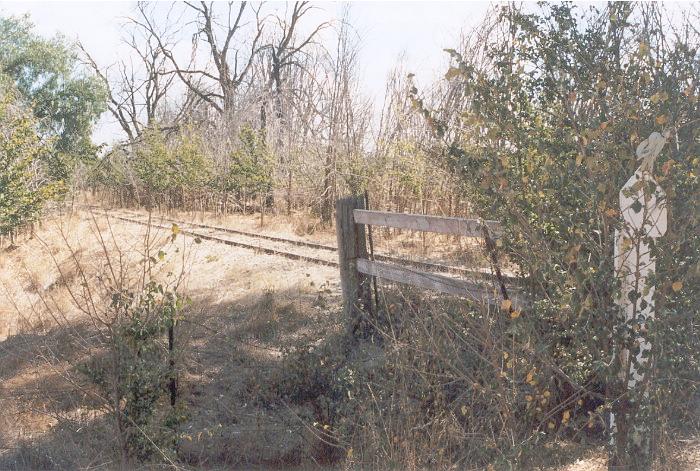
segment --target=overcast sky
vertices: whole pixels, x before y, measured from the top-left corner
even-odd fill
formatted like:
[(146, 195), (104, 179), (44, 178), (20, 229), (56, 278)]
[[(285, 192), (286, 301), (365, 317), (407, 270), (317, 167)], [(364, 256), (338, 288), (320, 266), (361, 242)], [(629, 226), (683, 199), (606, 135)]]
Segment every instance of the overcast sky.
[[(364, 94), (381, 103), (387, 75), (397, 61), (400, 54), (404, 53), (407, 70), (415, 73), (419, 83), (426, 83), (444, 72), (448, 60), (443, 48), (456, 46), (460, 31), (476, 25), (490, 7), (488, 2), (424, 2), (352, 2), (350, 6), (351, 22), (361, 36), (361, 77)], [(17, 15), (29, 13), (38, 33), (50, 37), (59, 32), (71, 39), (79, 39), (102, 66), (115, 62), (128, 51), (120, 46), (121, 26), (124, 17), (129, 16), (134, 10), (135, 2), (68, 2), (64, 1), (44, 2), (0, 2), (0, 15)], [(94, 134), (95, 142), (108, 142), (115, 138), (120, 138), (119, 128), (109, 115), (104, 115)], [(338, 18), (342, 11), (342, 4), (337, 2), (315, 2), (325, 16)]]

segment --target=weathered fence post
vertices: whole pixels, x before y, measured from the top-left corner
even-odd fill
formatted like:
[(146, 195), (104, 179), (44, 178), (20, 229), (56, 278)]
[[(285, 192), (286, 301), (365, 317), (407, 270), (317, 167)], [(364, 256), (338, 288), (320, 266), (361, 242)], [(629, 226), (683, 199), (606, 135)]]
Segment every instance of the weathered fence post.
[(354, 224), (353, 209), (365, 209), (364, 199), (359, 196), (349, 196), (336, 201), (336, 225), (341, 283), (344, 305), (344, 313), (347, 324), (348, 333), (354, 336), (362, 335), (358, 331), (361, 327), (364, 313), (371, 311), (371, 295), (369, 281), (369, 277), (359, 272), (357, 268), (357, 258), (367, 258), (365, 227), (361, 224)]

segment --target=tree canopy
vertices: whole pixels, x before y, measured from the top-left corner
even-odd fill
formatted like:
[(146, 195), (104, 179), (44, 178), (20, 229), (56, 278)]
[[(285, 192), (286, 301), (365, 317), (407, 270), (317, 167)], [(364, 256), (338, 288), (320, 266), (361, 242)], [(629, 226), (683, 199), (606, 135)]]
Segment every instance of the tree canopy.
[(105, 109), (106, 96), (103, 84), (94, 77), (81, 71), (73, 45), (60, 36), (48, 40), (35, 33), (28, 16), (0, 18), (0, 73), (11, 80), (21, 99), (32, 112), (37, 121), (38, 129), (44, 136), (53, 138), (48, 169), (51, 177), (57, 180), (69, 180), (76, 161), (94, 158), (97, 150), (91, 140), (92, 127)]

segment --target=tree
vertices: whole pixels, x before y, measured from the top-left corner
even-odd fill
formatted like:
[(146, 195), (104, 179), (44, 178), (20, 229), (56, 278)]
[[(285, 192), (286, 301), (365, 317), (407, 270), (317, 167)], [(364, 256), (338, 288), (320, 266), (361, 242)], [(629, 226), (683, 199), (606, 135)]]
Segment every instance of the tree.
[(229, 169), (225, 177), (224, 191), (237, 193), (240, 199), (244, 200), (244, 209), (248, 197), (265, 196), (271, 191), (272, 181), (272, 162), (264, 140), (258, 131), (249, 126), (244, 126), (239, 133), (240, 146), (231, 156)]
[(21, 17), (0, 18), (0, 73), (10, 78), (22, 100), (30, 107), (42, 134), (53, 139), (52, 151), (48, 155), (49, 160), (48, 173), (55, 180), (70, 180), (76, 161), (94, 158), (97, 150), (91, 140), (92, 127), (105, 108), (105, 90), (96, 78), (79, 72), (77, 59), (72, 46), (59, 36), (49, 41), (32, 32), (33, 27), (27, 16)]
[[(206, 102), (220, 114), (230, 115), (235, 108), (239, 93), (239, 89), (249, 77), (253, 62), (259, 50), (259, 42), (263, 29), (260, 8), (249, 7), (245, 0), (235, 5), (233, 1), (227, 4), (226, 14), (221, 19), (214, 10), (214, 4), (202, 1), (198, 3), (185, 2), (186, 6), (195, 13), (196, 32), (193, 37), (193, 51), (189, 63), (185, 65), (176, 57), (166, 39), (167, 32), (160, 28), (148, 9), (147, 4), (142, 2), (138, 4), (139, 17), (132, 20), (157, 40), (160, 50), (169, 60), (172, 67), (171, 73), (176, 74), (189, 89), (202, 100)], [(196, 60), (197, 45), (201, 42), (205, 44), (216, 69), (212, 71), (198, 66)], [(251, 40), (246, 43), (246, 27), (249, 18), (255, 25)], [(218, 39), (223, 35), (223, 40)]]
[(38, 216), (45, 202), (56, 194), (61, 188), (60, 184), (50, 182), (46, 179), (44, 162), (52, 149), (36, 131), (37, 124), (33, 116), (16, 98), (17, 93), (4, 77), (0, 76), (0, 236), (9, 235), (12, 244), (17, 230), (23, 226), (34, 221)]
[(349, 11), (346, 7), (340, 26), (335, 51), (327, 55), (327, 74), (325, 78), (324, 97), (325, 107), (321, 110), (324, 127), (322, 131), (325, 141), (325, 158), (321, 197), (321, 218), (326, 224), (331, 221), (333, 208), (337, 195), (337, 173), (339, 156), (352, 157), (353, 153), (362, 150), (369, 123), (369, 107), (367, 102), (363, 102), (358, 87), (358, 72), (359, 38), (349, 23)]
[[(117, 78), (109, 78), (109, 67), (103, 71), (83, 45), (79, 44), (85, 61), (93, 70), (104, 86), (108, 99), (107, 108), (127, 136), (129, 142), (135, 142), (146, 128), (156, 126), (162, 113), (163, 105), (175, 77), (173, 74), (167, 75), (165, 66), (167, 59), (157, 41), (148, 31), (143, 31), (139, 28), (132, 28), (122, 40), (128, 45), (138, 57), (137, 67), (131, 62), (124, 61), (116, 65), (118, 72)], [(171, 125), (175, 125), (183, 115), (177, 112)], [(188, 107), (183, 105), (182, 110)]]

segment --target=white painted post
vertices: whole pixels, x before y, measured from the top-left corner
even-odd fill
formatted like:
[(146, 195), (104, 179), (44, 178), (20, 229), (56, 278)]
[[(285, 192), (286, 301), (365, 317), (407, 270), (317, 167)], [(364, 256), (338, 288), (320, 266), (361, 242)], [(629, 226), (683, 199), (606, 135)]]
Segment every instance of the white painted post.
[(616, 398), (610, 414), (610, 440), (611, 444), (610, 469), (642, 469), (650, 466), (651, 450), (649, 423), (649, 378), (652, 346), (648, 336), (648, 322), (655, 317), (654, 304), (655, 287), (650, 279), (655, 273), (655, 261), (649, 252), (654, 240), (664, 235), (667, 228), (666, 194), (653, 177), (653, 164), (666, 143), (666, 137), (656, 132), (638, 146), (636, 153), (641, 164), (619, 192), (620, 208), (623, 220), (621, 229), (616, 231), (614, 257), (616, 276), (621, 286), (616, 302), (620, 308), (620, 323), (617, 333), (620, 366), (619, 375), (621, 397)]

